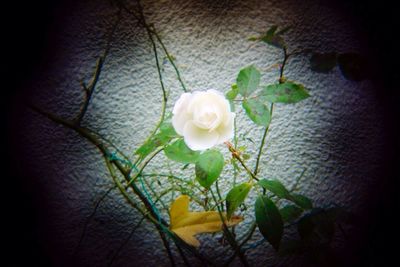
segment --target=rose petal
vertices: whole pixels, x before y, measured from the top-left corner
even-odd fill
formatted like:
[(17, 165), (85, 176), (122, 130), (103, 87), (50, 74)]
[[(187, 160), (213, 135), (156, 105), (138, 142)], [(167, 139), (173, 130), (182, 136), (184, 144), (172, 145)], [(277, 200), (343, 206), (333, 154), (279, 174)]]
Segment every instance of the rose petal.
[(175, 104), (173, 110), (173, 114), (179, 114), (185, 112), (186, 112), (187, 106), (188, 106), (191, 99), (192, 94), (190, 93), (185, 93), (183, 94), (182, 94)]
[(184, 127), (188, 120), (190, 120), (190, 116), (187, 113), (183, 112), (181, 113), (180, 113), (173, 115), (172, 120), (172, 124), (176, 132), (180, 135), (184, 135)]
[(234, 134), (234, 123), (235, 113), (230, 112), (228, 119), (225, 124), (221, 124), (219, 128), (217, 128), (217, 130), (219, 134), (219, 138), (217, 144), (220, 144), (233, 138)]
[(215, 131), (209, 132), (208, 130), (204, 130), (196, 126), (192, 121), (188, 121), (185, 125), (183, 131), (184, 140), (190, 149), (195, 150), (204, 150), (212, 147), (217, 144), (217, 143), (219, 139), (219, 135), (217, 131)]

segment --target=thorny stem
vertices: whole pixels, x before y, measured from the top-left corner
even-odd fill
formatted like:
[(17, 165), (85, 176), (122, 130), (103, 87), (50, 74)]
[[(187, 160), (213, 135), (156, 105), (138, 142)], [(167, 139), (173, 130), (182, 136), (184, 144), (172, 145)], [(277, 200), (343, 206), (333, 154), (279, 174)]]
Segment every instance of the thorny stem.
[[(218, 214), (219, 214), (221, 221), (223, 225), (223, 231), (225, 234), (228, 240), (228, 241), (235, 253), (235, 255), (237, 255), (240, 257), (239, 258), (244, 266), (249, 266), (249, 265), (245, 256), (240, 249), (235, 239), (235, 238), (229, 230), (226, 224), (224, 216), (219, 206), (217, 205)], [(217, 200), (211, 188), (210, 187), (210, 191), (213, 199), (216, 204), (217, 202)]]
[(224, 143), (227, 145), (227, 146), (232, 155), (232, 157), (238, 160), (251, 177), (253, 179), (257, 181), (259, 181), (259, 179), (249, 168), (244, 162), (242, 158), (240, 157), (240, 153), (233, 147), (231, 143), (227, 142)]
[[(259, 165), (262, 153), (266, 138), (269, 128), (270, 124), (265, 128), (262, 139), (259, 149), (259, 150), (256, 161), (255, 169), (254, 170), (254, 174), (257, 175), (259, 170)], [(273, 107), (274, 107), (272, 102), (271, 104), (270, 111), (270, 117), (272, 120)]]
[(77, 246), (76, 246), (73, 254), (75, 255), (78, 253), (78, 249), (79, 249), (83, 241), (86, 234), (87, 228), (90, 222), (94, 216), (97, 211), (97, 210), (101, 203), (110, 192), (116, 188), (116, 185), (114, 185), (106, 191), (96, 202), (95, 206), (91, 214), (86, 218), (82, 232), (79, 240)]
[[(147, 212), (141, 209), (129, 195), (120, 181), (114, 176), (113, 178), (114, 182), (124, 197), (132, 207), (138, 210), (138, 211), (155, 225), (158, 231), (165, 231), (172, 238), (174, 242), (192, 253), (196, 257), (204, 263), (213, 266), (215, 265), (211, 261), (204, 257), (195, 249), (188, 245), (181, 239), (166, 228), (168, 225), (163, 219), (157, 220), (158, 217), (148, 200), (134, 183), (131, 186), (134, 192), (138, 196), (145, 206), (148, 211)], [(128, 182), (129, 180), (129, 176), (130, 170), (122, 166), (120, 162), (116, 161), (111, 162), (109, 159), (110, 152), (98, 138), (91, 131), (86, 128), (82, 127), (71, 121), (66, 120), (52, 114), (44, 111), (34, 106), (30, 105), (31, 108), (38, 113), (46, 117), (56, 123), (64, 126), (73, 130), (96, 146), (105, 158), (107, 167), (111, 166), (112, 173), (115, 173), (112, 164), (114, 164)]]
[[(269, 128), (269, 124), (265, 129), (263, 135), (256, 161), (255, 170), (254, 168), (254, 173), (250, 171), (248, 167), (245, 165), (244, 161), (240, 158), (240, 154), (234, 149), (230, 143), (226, 143), (228, 147), (232, 154), (232, 156), (238, 160), (253, 179), (258, 180), (256, 176), (258, 174), (259, 164), (261, 157), (266, 138)], [(282, 47), (284, 56), (281, 66), (280, 65), (279, 83), (284, 83), (284, 69), (286, 65), (288, 58), (293, 54), (288, 54), (286, 46)], [(256, 223), (253, 224), (247, 236), (239, 246), (240, 249), (247, 241), (251, 239), (256, 227)], [(295, 190), (301, 178), (304, 176), (305, 169), (297, 180), (295, 186), (291, 190)], [(227, 265), (232, 261), (233, 261), (237, 254), (234, 254), (228, 261), (226, 264)], [(270, 117), (272, 118), (273, 109), (274, 105), (271, 102), (270, 113)], [(267, 190), (263, 189), (263, 194), (265, 194)]]
[(185, 85), (181, 77), (181, 76), (180, 72), (175, 63), (173, 58), (172, 58), (170, 53), (168, 51), (164, 43), (155, 29), (147, 24), (143, 15), (143, 9), (140, 3), (140, 1), (138, 1), (139, 11), (141, 13), (140, 16), (139, 16), (132, 11), (128, 8), (127, 8), (125, 4), (121, 1), (120, 6), (121, 4), (121, 8), (125, 10), (128, 14), (132, 15), (140, 23), (145, 27), (148, 32), (152, 33), (160, 44), (168, 60), (173, 67), (176, 73), (178, 79), (181, 85), (184, 92), (187, 92), (188, 90)]

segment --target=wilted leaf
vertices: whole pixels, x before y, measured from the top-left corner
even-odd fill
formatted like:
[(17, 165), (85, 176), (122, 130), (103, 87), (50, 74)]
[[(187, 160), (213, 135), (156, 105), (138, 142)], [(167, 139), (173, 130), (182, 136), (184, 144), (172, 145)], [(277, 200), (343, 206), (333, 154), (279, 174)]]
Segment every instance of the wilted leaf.
[(207, 150), (199, 156), (195, 166), (196, 179), (202, 186), (208, 189), (217, 179), (221, 173), (223, 168), (224, 163), (224, 159), (222, 153), (217, 150)]
[(255, 211), (256, 221), (259, 229), (262, 234), (273, 247), (278, 251), (280, 243), (283, 233), (283, 222), (280, 214), (278, 209), (272, 200), (271, 200), (266, 196), (260, 195), (257, 199), (255, 205)]
[(275, 103), (295, 103), (307, 98), (310, 96), (306, 89), (305, 89), (303, 85), (288, 81), (280, 84), (272, 84), (265, 87), (263, 89), (261, 97), (264, 101)]
[(249, 192), (252, 186), (250, 183), (245, 183), (238, 185), (231, 189), (227, 195), (226, 197), (227, 217), (229, 219), (236, 209), (243, 203)]
[(237, 78), (237, 85), (239, 93), (244, 97), (246, 97), (256, 90), (259, 84), (261, 75), (257, 68), (255, 66), (251, 65), (240, 70), (240, 71)]
[[(186, 195), (181, 195), (171, 204), (170, 211), (170, 229), (176, 234), (183, 240), (190, 245), (197, 247), (201, 244), (199, 242), (195, 237), (195, 235), (203, 233), (211, 233), (221, 231), (223, 224), (219, 215), (217, 211), (189, 212), (189, 197)], [(229, 220), (225, 220), (227, 227), (235, 225), (239, 223), (243, 220), (242, 217), (234, 216)], [(225, 217), (225, 214), (222, 215)]]
[(269, 109), (266, 104), (261, 101), (262, 100), (255, 98), (257, 99), (247, 99), (242, 102), (242, 105), (245, 110), (246, 113), (250, 119), (258, 125), (266, 127), (268, 126), (271, 120), (271, 115)]
[(183, 163), (195, 163), (197, 160), (200, 154), (198, 151), (194, 151), (189, 148), (185, 143), (183, 139), (180, 139), (170, 144), (164, 148), (164, 152), (167, 157), (172, 160)]

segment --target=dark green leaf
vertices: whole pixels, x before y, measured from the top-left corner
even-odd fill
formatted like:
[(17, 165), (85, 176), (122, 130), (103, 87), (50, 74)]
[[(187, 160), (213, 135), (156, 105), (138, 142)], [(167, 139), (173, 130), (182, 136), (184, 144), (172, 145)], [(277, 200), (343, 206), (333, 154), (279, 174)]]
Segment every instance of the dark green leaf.
[(243, 183), (232, 188), (229, 192), (226, 197), (227, 217), (228, 221), (231, 217), (231, 216), (239, 206), (243, 203), (249, 192), (252, 186), (250, 183)]
[(274, 26), (271, 26), (268, 30), (266, 34), (266, 36), (273, 36), (275, 33), (278, 27), (277, 25), (272, 25)]
[(255, 66), (251, 65), (240, 70), (240, 71), (237, 78), (237, 85), (239, 93), (244, 97), (246, 97), (256, 90), (259, 84), (261, 75), (260, 73)]
[(332, 52), (333, 53), (326, 53), (322, 54), (318, 53), (314, 53), (311, 57), (310, 62), (311, 70), (322, 73), (327, 73), (333, 69), (336, 65), (337, 63), (337, 59), (336, 61), (337, 56), (336, 53)]
[(280, 214), (278, 209), (272, 200), (271, 200), (266, 196), (260, 195), (257, 199), (255, 205), (255, 211), (256, 221), (259, 229), (262, 234), (273, 247), (278, 251), (280, 243), (283, 233), (283, 222)]
[(313, 205), (311, 200), (308, 198), (304, 196), (299, 194), (293, 194), (295, 193), (291, 194), (290, 199), (292, 201), (297, 205), (302, 208), (306, 210), (308, 209), (312, 209)]
[(236, 84), (233, 84), (231, 90), (226, 93), (226, 98), (229, 100), (234, 100), (238, 94), (239, 92), (239, 90)]
[(368, 75), (368, 66), (366, 61), (361, 55), (354, 53), (345, 53), (343, 54), (339, 54), (338, 57), (338, 61), (339, 67), (344, 77), (349, 80), (356, 81), (360, 81), (366, 79)]
[(271, 116), (269, 109), (265, 103), (264, 103), (259, 99), (247, 99), (242, 102), (242, 105), (250, 119), (258, 125), (266, 127), (268, 126), (271, 120)]
[(279, 84), (274, 84), (264, 87), (261, 97), (263, 100), (274, 103), (295, 103), (307, 98), (310, 96), (306, 89), (305, 89), (303, 85), (294, 83), (289, 81)]
[(261, 39), (264, 42), (270, 45), (274, 46), (278, 48), (282, 48), (285, 47), (285, 43), (283, 39), (280, 35), (280, 34), (285, 32), (283, 31), (287, 29), (282, 30), (281, 32), (275, 33), (278, 27), (275, 24), (274, 26), (270, 26), (272, 27), (267, 31), (266, 35), (262, 36)]
[(200, 185), (208, 189), (217, 179), (221, 173), (224, 165), (224, 160), (223, 156), (219, 151), (215, 150), (208, 150), (200, 155), (196, 163), (195, 168), (196, 178)]
[(185, 163), (195, 163), (199, 157), (200, 153), (196, 151), (191, 150), (185, 143), (183, 139), (180, 139), (170, 144), (164, 148), (165, 155), (170, 159), (178, 162)]
[(263, 179), (259, 181), (258, 184), (267, 190), (268, 190), (280, 198), (286, 199), (290, 198), (290, 194), (289, 192), (281, 182), (277, 180), (273, 180)]
[(288, 205), (279, 210), (282, 218), (284, 222), (291, 222), (295, 220), (302, 214), (303, 211), (304, 210), (294, 205)]
[(263, 41), (268, 44), (278, 48), (282, 48), (285, 47), (285, 43), (283, 38), (279, 35), (274, 35), (272, 36), (264, 36), (260, 39)]

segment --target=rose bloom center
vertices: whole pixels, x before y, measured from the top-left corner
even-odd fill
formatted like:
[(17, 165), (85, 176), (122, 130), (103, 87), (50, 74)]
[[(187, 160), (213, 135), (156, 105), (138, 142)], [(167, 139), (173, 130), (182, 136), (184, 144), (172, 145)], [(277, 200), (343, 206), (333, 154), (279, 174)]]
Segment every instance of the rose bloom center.
[(220, 114), (216, 108), (212, 106), (208, 105), (208, 106), (201, 107), (199, 111), (194, 113), (193, 123), (198, 127), (202, 129), (211, 131), (218, 127), (221, 121), (221, 118)]

